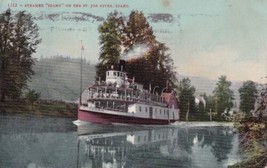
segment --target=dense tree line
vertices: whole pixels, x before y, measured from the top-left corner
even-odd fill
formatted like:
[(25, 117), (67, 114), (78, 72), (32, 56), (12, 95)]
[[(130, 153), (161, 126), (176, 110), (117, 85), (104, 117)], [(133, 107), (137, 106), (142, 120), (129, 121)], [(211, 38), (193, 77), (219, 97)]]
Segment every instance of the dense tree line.
[(34, 73), (31, 67), (34, 65), (35, 59), (32, 58), (32, 54), (36, 51), (38, 45), (41, 41), (39, 34), (39, 30), (37, 25), (33, 21), (32, 16), (24, 11), (13, 13), (9, 9), (0, 15), (0, 99), (3, 103), (7, 99), (14, 99), (19, 98), (21, 94), (23, 89), (27, 88), (27, 81), (29, 81), (31, 77)]
[(143, 46), (148, 50), (143, 54), (134, 59), (126, 60), (126, 65), (125, 69), (127, 73), (130, 78), (135, 78), (135, 81), (143, 84), (144, 88), (148, 89), (151, 84), (151, 88), (157, 88), (156, 92), (161, 93), (159, 92), (166, 87), (166, 83), (172, 87), (176, 84), (174, 83), (177, 82), (176, 73), (174, 69), (173, 61), (168, 52), (168, 47), (163, 43), (157, 41), (152, 28), (149, 24), (146, 18), (142, 12), (136, 11), (132, 11), (128, 17), (123, 16), (116, 11), (109, 14), (106, 20), (100, 25), (98, 30), (100, 34), (99, 38), (101, 47), (100, 51), (99, 62), (96, 66), (96, 79), (105, 80), (105, 74), (106, 70), (110, 69), (112, 65), (116, 66), (120, 59), (125, 59), (121, 56), (126, 55), (133, 50), (138, 46)]

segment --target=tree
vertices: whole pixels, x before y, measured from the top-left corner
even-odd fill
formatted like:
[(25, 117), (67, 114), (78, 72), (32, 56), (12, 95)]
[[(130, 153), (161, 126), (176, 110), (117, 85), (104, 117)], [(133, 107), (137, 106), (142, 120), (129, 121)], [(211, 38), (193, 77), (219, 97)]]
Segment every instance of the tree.
[(171, 55), (167, 53), (169, 49), (170, 48), (166, 47), (164, 43), (156, 42), (155, 43), (149, 53), (150, 54), (148, 57), (149, 61), (153, 68), (154, 69), (152, 74), (153, 74), (154, 79), (157, 79), (158, 83), (155, 83), (161, 88), (165, 87), (166, 80), (169, 84), (171, 88), (175, 87), (175, 85), (177, 82), (177, 74), (175, 70), (175, 65), (174, 67), (173, 59), (169, 56)]
[(29, 89), (26, 95), (26, 99), (31, 103), (31, 107), (33, 110), (33, 105), (36, 101), (40, 99), (41, 93), (37, 92), (34, 90)]
[[(154, 35), (152, 27), (150, 26), (143, 13), (138, 11), (132, 11), (129, 16), (128, 21), (124, 24), (123, 35), (123, 45), (125, 48), (124, 52), (126, 54), (132, 50), (137, 46), (142, 46), (146, 48), (146, 52), (142, 55), (138, 55), (138, 58), (127, 61), (127, 71), (130, 78), (135, 77), (137, 82), (142, 83), (147, 90), (151, 84), (152, 88), (158, 87), (158, 91), (163, 90), (166, 86), (166, 81), (168, 81), (168, 86), (169, 84), (172, 89), (177, 81), (176, 74), (174, 68), (173, 60), (168, 53), (169, 48), (163, 43), (157, 41)], [(142, 73), (146, 71), (146, 74)]]
[(127, 71), (127, 75), (131, 78), (135, 77), (135, 81), (139, 83), (143, 84), (145, 89), (148, 89), (150, 85), (154, 88), (158, 88), (156, 92), (163, 90), (166, 86), (166, 82), (167, 80), (170, 87), (174, 86), (177, 80), (176, 75), (173, 64), (173, 61), (168, 53), (168, 47), (163, 43), (156, 41), (152, 28), (147, 21), (143, 13), (138, 11), (132, 11), (129, 16), (127, 20), (116, 12), (110, 13), (106, 21), (105, 21), (99, 26), (101, 50), (99, 60), (101, 61), (96, 65), (97, 78), (105, 79), (105, 73), (112, 65), (116, 65), (121, 58), (120, 53), (125, 56), (137, 47), (142, 46), (146, 48), (146, 52), (141, 55), (137, 55), (140, 57), (134, 59), (126, 60), (126, 65), (125, 70)]
[(3, 103), (6, 98), (13, 99), (19, 98), (21, 94), (23, 89), (27, 88), (27, 81), (29, 81), (31, 77), (34, 73), (32, 69), (36, 59), (32, 58), (32, 54), (36, 52), (37, 46), (41, 41), (39, 37), (39, 30), (37, 25), (33, 21), (32, 16), (24, 11), (19, 12), (15, 14), (11, 14), (11, 10), (8, 9), (5, 13), (0, 14), (0, 70), (1, 68), (0, 75), (0, 98)]
[(178, 105), (181, 112), (181, 118), (188, 120), (188, 117), (189, 113), (193, 111), (195, 107), (195, 96), (194, 98), (195, 91), (195, 87), (191, 85), (191, 82), (189, 78), (183, 78), (178, 84), (177, 89), (178, 95), (178, 99), (179, 101)]
[(220, 78), (219, 76), (219, 81), (217, 82), (216, 87), (213, 92), (214, 96), (215, 104), (215, 109), (218, 114), (220, 114), (226, 111), (229, 112), (230, 110), (233, 106), (234, 94), (230, 87), (231, 87), (231, 82), (229, 81), (227, 81), (227, 77), (225, 76), (221, 76)]
[(254, 106), (256, 101), (257, 92), (258, 94), (256, 83), (255, 83), (252, 81), (245, 81), (242, 86), (239, 90), (240, 98), (240, 110), (246, 113), (248, 113), (252, 110), (254, 110)]
[(96, 66), (96, 79), (97, 81), (99, 77), (101, 80), (105, 80), (105, 74), (107, 70), (111, 68), (112, 65), (115, 66), (118, 64), (120, 58), (122, 41), (121, 43), (122, 34), (121, 36), (123, 22), (123, 20), (122, 16), (117, 12), (116, 11), (114, 12), (109, 14), (107, 18), (98, 28), (98, 30), (100, 34), (99, 39), (101, 47), (100, 52), (99, 61), (100, 61)]
[(214, 99), (214, 96), (210, 95), (208, 96), (207, 97), (207, 101), (206, 105), (207, 103), (206, 108), (206, 112), (210, 113), (211, 111), (214, 112), (215, 110), (215, 105), (216, 103)]
[[(152, 88), (158, 87), (158, 92), (163, 90), (165, 88), (171, 88), (175, 87), (176, 81), (177, 83), (176, 73), (174, 69), (173, 61), (170, 56), (170, 55), (166, 53), (168, 49), (165, 45), (164, 43), (160, 43), (158, 42), (154, 44), (154, 45), (147, 53), (145, 56), (137, 58), (138, 59), (132, 59), (127, 61), (126, 71), (127, 71), (129, 77), (131, 78), (135, 77), (136, 81), (143, 84), (145, 89), (147, 89), (151, 85)], [(168, 80), (168, 87), (166, 84)]]
[(210, 111), (214, 111), (215, 110), (214, 105), (215, 104), (214, 101), (214, 96), (210, 95), (208, 95), (205, 93), (202, 94), (204, 101), (205, 99), (205, 113), (210, 113)]
[(125, 48), (125, 51), (126, 53), (134, 48), (134, 46), (141, 44), (148, 46), (146, 47), (150, 47), (154, 44), (155, 40), (155, 36), (154, 36), (152, 28), (147, 21), (143, 13), (138, 11), (132, 11), (129, 16), (126, 24), (124, 24), (123, 33), (123, 44)]
[(204, 105), (203, 101), (200, 101), (198, 105), (198, 112), (202, 115), (206, 112), (205, 109), (205, 103)]
[(258, 119), (262, 120), (263, 119), (263, 115), (264, 111), (266, 114), (267, 104), (267, 84), (263, 85), (259, 92), (259, 94), (257, 98), (257, 106), (255, 111), (253, 112), (258, 115)]

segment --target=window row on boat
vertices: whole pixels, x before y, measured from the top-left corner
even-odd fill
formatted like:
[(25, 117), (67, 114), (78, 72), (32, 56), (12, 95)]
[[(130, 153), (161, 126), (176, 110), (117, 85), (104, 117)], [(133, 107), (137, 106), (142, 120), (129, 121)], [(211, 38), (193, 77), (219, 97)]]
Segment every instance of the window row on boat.
[(160, 119), (178, 119), (179, 115), (179, 113), (177, 109), (164, 107), (155, 106), (151, 106), (146, 104), (142, 104), (136, 103), (128, 106), (128, 113), (132, 113), (137, 117), (147, 118)]
[(98, 88), (96, 90), (94, 89), (89, 89), (87, 100), (96, 99), (114, 99), (128, 101), (146, 102), (152, 104), (163, 106), (166, 104), (164, 103), (162, 97), (158, 95), (154, 95), (149, 93), (145, 93), (130, 91), (131, 92), (124, 90), (124, 91), (115, 89), (117, 90), (107, 89), (102, 90)]

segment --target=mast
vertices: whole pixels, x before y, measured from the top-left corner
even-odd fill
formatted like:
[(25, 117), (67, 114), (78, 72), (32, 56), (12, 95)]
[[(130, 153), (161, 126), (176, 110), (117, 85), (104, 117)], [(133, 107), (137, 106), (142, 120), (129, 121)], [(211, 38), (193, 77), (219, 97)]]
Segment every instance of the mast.
[(82, 79), (83, 81), (82, 76), (82, 66), (83, 52), (84, 48), (82, 43), (82, 39), (81, 42), (81, 53), (80, 68), (80, 98), (79, 103), (81, 106), (82, 102)]

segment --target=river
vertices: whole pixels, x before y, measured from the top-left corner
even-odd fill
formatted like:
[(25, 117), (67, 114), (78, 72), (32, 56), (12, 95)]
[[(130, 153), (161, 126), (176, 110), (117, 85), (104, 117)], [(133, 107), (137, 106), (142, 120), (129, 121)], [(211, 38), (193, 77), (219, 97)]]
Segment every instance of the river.
[(0, 115), (0, 168), (99, 168), (104, 167), (123, 168), (137, 168), (141, 167), (156, 168), (165, 168), (169, 167), (186, 168), (218, 168), (233, 164), (241, 160), (238, 144), (238, 136), (235, 132), (232, 124), (227, 124), (203, 122), (187, 123), (180, 122), (175, 125), (165, 126), (134, 126), (112, 125), (82, 124), (79, 126), (74, 125), (72, 119), (64, 118), (45, 117), (14, 115)]

